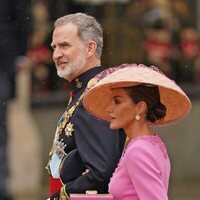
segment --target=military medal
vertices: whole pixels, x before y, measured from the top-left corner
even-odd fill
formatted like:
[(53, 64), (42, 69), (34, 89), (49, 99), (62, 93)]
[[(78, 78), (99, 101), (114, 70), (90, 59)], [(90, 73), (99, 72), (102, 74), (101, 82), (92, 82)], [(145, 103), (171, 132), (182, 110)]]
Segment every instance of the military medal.
[(65, 135), (68, 137), (72, 136), (72, 132), (74, 131), (74, 127), (73, 129), (74, 123), (73, 125), (70, 121), (66, 126), (65, 131)]
[(66, 143), (65, 145), (63, 140), (59, 141), (56, 141), (55, 152), (58, 156), (58, 157), (62, 159), (63, 157), (67, 155), (65, 152), (65, 150), (64, 150), (66, 146)]
[(51, 149), (49, 153), (50, 158), (51, 157), (53, 153), (56, 149), (58, 144), (59, 138), (63, 130), (64, 130), (67, 137), (68, 137), (72, 136), (73, 130), (74, 132), (73, 124), (70, 122), (69, 121), (70, 119), (77, 107), (80, 103), (82, 99), (84, 94), (82, 94), (78, 100), (69, 110), (67, 109), (64, 114), (63, 116), (63, 120), (61, 120), (58, 126), (54, 139)]

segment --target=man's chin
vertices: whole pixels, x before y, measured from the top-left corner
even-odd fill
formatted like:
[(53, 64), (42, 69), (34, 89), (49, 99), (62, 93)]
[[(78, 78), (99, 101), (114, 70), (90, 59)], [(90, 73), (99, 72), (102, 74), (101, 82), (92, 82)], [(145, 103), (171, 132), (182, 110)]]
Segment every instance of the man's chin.
[(65, 74), (61, 72), (57, 71), (57, 74), (59, 77), (69, 81), (69, 75)]

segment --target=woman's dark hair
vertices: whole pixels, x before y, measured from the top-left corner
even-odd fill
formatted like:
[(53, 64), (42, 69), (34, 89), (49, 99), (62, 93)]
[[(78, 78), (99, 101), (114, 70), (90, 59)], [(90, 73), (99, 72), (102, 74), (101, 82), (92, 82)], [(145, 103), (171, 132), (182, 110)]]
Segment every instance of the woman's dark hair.
[(160, 95), (158, 86), (145, 84), (141, 84), (139, 85), (125, 88), (125, 89), (135, 104), (139, 103), (141, 101), (145, 101), (147, 105), (147, 115), (146, 119), (151, 122), (156, 122), (154, 121), (160, 120), (164, 118), (166, 114), (166, 106), (160, 102)]

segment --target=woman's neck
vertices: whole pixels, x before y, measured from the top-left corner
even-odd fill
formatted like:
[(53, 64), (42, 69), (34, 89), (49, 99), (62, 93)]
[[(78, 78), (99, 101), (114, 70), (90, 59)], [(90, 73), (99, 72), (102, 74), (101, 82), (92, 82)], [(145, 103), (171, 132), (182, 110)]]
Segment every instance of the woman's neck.
[(124, 129), (125, 132), (129, 139), (131, 140), (139, 136), (149, 135), (153, 135), (153, 133), (149, 126), (147, 122), (143, 123), (137, 122), (128, 127)]

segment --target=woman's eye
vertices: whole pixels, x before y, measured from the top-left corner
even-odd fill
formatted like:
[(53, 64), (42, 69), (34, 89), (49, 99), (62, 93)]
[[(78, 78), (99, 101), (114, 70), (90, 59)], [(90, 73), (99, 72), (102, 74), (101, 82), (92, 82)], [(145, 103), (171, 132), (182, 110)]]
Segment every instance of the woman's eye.
[(120, 104), (121, 103), (120, 99), (116, 98), (114, 100), (115, 105), (116, 104)]

